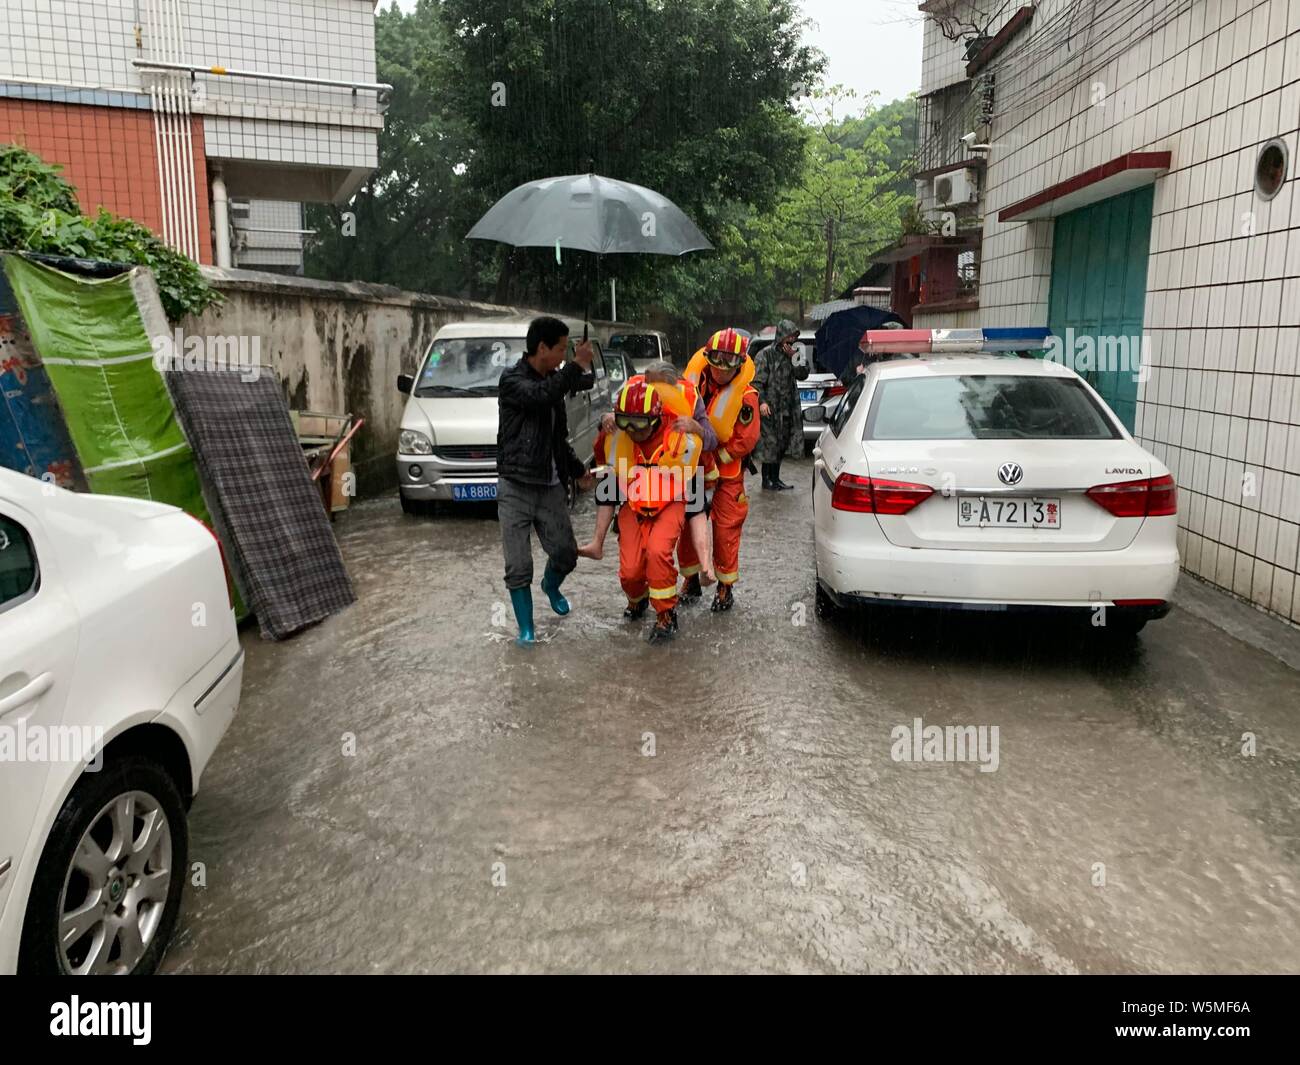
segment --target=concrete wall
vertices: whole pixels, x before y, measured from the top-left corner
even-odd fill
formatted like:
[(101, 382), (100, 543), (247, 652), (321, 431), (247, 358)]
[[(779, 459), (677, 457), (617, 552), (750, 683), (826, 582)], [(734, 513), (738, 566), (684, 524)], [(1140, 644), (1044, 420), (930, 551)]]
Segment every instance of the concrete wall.
[[(260, 344), (261, 363), (280, 377), (290, 408), (352, 413), (367, 420), (354, 443), (353, 456), (360, 495), (374, 494), (396, 484), (393, 458), (406, 397), (395, 389), (398, 373), (413, 373), (439, 326), (462, 319), (542, 314), (548, 312), (403, 291), (392, 287), (362, 283), (334, 283), (253, 271), (204, 268), (204, 273), (225, 297), (225, 303), (180, 324), (186, 334), (246, 337)], [(599, 338), (606, 335), (606, 323), (593, 322)]]

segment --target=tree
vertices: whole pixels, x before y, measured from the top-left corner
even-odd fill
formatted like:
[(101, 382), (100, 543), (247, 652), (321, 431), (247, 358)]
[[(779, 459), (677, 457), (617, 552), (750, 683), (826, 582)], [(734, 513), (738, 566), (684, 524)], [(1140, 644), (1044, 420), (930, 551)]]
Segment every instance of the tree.
[(735, 297), (753, 318), (772, 318), (778, 296), (818, 302), (830, 299), (862, 272), (865, 254), (895, 239), (901, 231), (900, 215), (912, 201), (911, 150), (899, 127), (882, 117), (906, 112), (906, 101), (897, 101), (886, 108), (875, 108), (873, 97), (855, 112), (837, 118), (855, 99), (853, 92), (838, 86), (813, 92), (805, 112), (805, 148), (801, 166), (791, 174), (791, 186), (771, 212), (752, 212), (733, 220), (720, 247), (717, 275), (733, 283), (722, 290)]
[(463, 175), (473, 150), (465, 125), (454, 115), (443, 112), (443, 103), (450, 72), (426, 59), (446, 53), (438, 0), (421, 0), (413, 13), (404, 13), (394, 4), (376, 14), (375, 47), (378, 78), (395, 88), (378, 143), (378, 167), (347, 206), (311, 205), (307, 208), (308, 227), (318, 231), (307, 254), (306, 266), (310, 275), (341, 280), (363, 280), (393, 284), (411, 290), (470, 295), (476, 287), (475, 263), (461, 239), (477, 216)]
[[(824, 62), (819, 53), (799, 43), (802, 23), (794, 0), (472, 0), (443, 0), (438, 9), (445, 29), (443, 51), (425, 58), (421, 76), (432, 80), (435, 68), (455, 73), (445, 81), (444, 115), (463, 119), (474, 139), (464, 175), (470, 201), (482, 209), (517, 185), (543, 176), (589, 171), (651, 187), (675, 201), (716, 243), (737, 207), (769, 211), (801, 164), (804, 136), (791, 100), (817, 77)], [(551, 250), (498, 251), (502, 265), (496, 297), (523, 292), (534, 302), (582, 308), (589, 264), (567, 260), (558, 265)], [(652, 256), (610, 256), (601, 261), (603, 274), (620, 278), (620, 305), (631, 311), (673, 298), (672, 289), (689, 284), (690, 268)]]

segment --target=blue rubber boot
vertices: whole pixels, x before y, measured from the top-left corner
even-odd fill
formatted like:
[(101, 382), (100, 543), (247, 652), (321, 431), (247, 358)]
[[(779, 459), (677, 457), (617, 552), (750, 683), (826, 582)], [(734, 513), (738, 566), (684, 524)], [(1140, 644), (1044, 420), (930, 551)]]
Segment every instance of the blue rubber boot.
[(557, 615), (564, 616), (570, 612), (570, 605), (565, 597), (560, 593), (559, 588), (564, 578), (556, 574), (548, 562), (541, 583), (541, 588), (548, 598), (552, 609)]
[(527, 646), (536, 643), (533, 614), (533, 601), (530, 587), (510, 589), (510, 596), (513, 609), (519, 628), (519, 636), (516, 642), (521, 646)]

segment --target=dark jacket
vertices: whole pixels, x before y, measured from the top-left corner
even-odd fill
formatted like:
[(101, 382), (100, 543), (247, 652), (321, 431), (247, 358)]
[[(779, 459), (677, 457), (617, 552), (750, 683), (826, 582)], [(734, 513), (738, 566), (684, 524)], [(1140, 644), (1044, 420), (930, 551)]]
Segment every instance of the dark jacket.
[(500, 476), (535, 485), (549, 485), (552, 479), (552, 463), (563, 484), (585, 473), (585, 464), (577, 457), (569, 443), (565, 398), (568, 394), (589, 389), (594, 386), (594, 375), (584, 372), (576, 362), (568, 362), (546, 377), (538, 374), (522, 356), (518, 362), (504, 371), (499, 380), (498, 472)]

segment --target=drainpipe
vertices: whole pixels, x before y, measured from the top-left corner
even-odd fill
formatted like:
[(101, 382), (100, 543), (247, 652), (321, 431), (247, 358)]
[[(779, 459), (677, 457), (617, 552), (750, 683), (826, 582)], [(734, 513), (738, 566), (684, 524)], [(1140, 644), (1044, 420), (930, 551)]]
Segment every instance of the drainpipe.
[(215, 242), (216, 265), (223, 269), (229, 269), (232, 265), (228, 203), (226, 188), (223, 176), (219, 170), (215, 170), (212, 179), (213, 209), (213, 222)]

